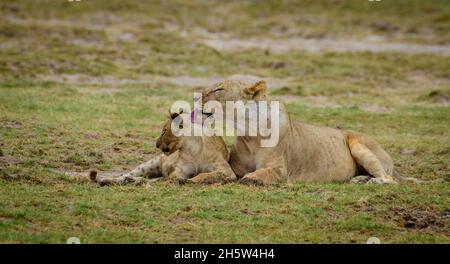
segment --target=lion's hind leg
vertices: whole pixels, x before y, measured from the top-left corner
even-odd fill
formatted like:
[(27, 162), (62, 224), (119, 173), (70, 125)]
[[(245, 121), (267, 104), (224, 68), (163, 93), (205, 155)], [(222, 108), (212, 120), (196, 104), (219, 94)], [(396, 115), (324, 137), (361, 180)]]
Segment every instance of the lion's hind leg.
[(130, 172), (119, 176), (113, 176), (99, 177), (95, 170), (90, 172), (90, 179), (95, 182), (99, 183), (101, 185), (112, 185), (133, 183), (134, 184), (140, 184), (145, 182), (145, 178), (157, 178), (163, 176), (162, 171), (162, 166), (166, 158), (167, 157), (162, 154), (140, 165), (136, 168)]
[(361, 141), (358, 136), (348, 135), (348, 144), (352, 155), (356, 162), (362, 167), (371, 175), (374, 177), (367, 182), (369, 183), (397, 183), (394, 179), (384, 168), (382, 163), (375, 153), (364, 144)]
[(160, 155), (140, 165), (136, 168), (130, 172), (123, 175), (123, 177), (128, 177), (132, 178), (139, 177), (153, 178), (162, 177), (162, 165), (167, 157), (163, 154)]
[(99, 177), (97, 171), (95, 170), (91, 170), (89, 176), (92, 181), (97, 183), (101, 186), (112, 185), (121, 185), (131, 183), (136, 184), (140, 184), (145, 182), (145, 179), (142, 177), (136, 177), (123, 175), (117, 176), (103, 176)]

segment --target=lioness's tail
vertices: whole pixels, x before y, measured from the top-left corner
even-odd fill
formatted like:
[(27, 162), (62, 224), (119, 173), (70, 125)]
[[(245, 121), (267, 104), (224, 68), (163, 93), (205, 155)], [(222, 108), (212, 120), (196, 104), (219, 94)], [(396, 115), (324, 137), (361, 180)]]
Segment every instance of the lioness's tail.
[(405, 177), (400, 174), (396, 169), (394, 169), (393, 174), (394, 178), (400, 182), (411, 182), (418, 183), (422, 183), (425, 181), (420, 180), (410, 177)]

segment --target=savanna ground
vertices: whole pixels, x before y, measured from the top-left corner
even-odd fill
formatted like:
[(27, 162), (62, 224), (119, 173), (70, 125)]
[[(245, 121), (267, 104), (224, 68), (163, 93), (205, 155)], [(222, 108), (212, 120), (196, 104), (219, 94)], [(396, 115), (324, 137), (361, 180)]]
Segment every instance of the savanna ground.
[[(82, 243), (123, 242), (127, 243), (212, 242), (314, 243), (339, 242), (364, 243), (370, 236), (377, 236), (384, 243), (450, 243), (450, 237), (450, 102), (450, 3), (446, 1), (364, 1), (129, 1), (121, 0), (68, 2), (64, 0), (42, 1), (0, 1), (0, 243), (64, 243), (68, 237), (80, 237)], [(73, 175), (83, 175), (92, 167), (104, 173), (119, 173), (130, 169), (159, 152), (154, 145), (169, 107), (175, 100), (192, 98), (192, 93), (203, 86), (233, 76), (246, 79), (265, 78), (271, 87), (271, 94), (286, 102), (293, 117), (310, 123), (360, 131), (378, 140), (393, 157), (401, 174), (428, 181), (423, 184), (388, 185), (312, 184), (295, 183), (274, 187), (256, 187), (231, 184), (212, 186), (177, 186), (161, 183), (143, 186), (100, 187)]]

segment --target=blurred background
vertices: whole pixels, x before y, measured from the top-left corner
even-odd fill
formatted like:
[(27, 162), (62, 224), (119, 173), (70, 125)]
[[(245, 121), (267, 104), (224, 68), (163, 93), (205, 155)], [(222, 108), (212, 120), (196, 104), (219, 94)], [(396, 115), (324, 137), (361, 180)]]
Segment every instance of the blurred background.
[[(296, 78), (315, 71), (318, 66), (294, 61), (298, 58), (288, 56), (292, 61), (273, 61), (264, 55), (269, 53), (284, 54), (292, 51), (321, 52), (346, 52), (351, 51), (450, 54), (450, 3), (445, 0), (396, 0), (369, 1), (364, 0), (230, 1), (173, 1), (83, 0), (77, 1), (59, 0), (17, 1), (1, 1), (0, 6), (0, 46), (2, 54), (0, 58), (1, 83), (43, 79), (56, 79), (61, 75), (113, 76), (119, 78), (135, 79), (144, 75), (207, 77), (221, 77), (237, 74), (252, 74), (264, 77), (275, 76)], [(238, 53), (244, 50), (260, 50), (254, 54)]]

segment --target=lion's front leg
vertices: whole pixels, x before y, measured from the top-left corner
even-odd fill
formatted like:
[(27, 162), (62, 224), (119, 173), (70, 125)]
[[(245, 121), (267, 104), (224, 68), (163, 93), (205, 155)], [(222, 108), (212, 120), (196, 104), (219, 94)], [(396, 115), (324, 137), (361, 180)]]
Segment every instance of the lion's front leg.
[(162, 177), (166, 177), (170, 175), (175, 169), (177, 165), (179, 158), (179, 153), (177, 152), (175, 152), (165, 158), (162, 163), (161, 169)]
[(201, 173), (194, 177), (186, 181), (190, 183), (203, 184), (225, 183), (235, 181), (237, 180), (237, 178), (233, 171), (231, 169), (228, 164), (222, 164), (219, 166), (214, 170), (210, 172)]
[(247, 174), (238, 181), (245, 184), (262, 185), (268, 185), (277, 184), (287, 180), (287, 171), (284, 160), (282, 156), (272, 152), (267, 154), (265, 159), (258, 162), (261, 164), (255, 171)]
[(179, 183), (184, 183), (192, 176), (193, 172), (193, 168), (190, 166), (181, 162), (179, 162), (174, 167), (172, 172), (167, 176), (167, 180), (170, 182)]
[(270, 168), (262, 168), (255, 171), (246, 175), (238, 181), (241, 183), (253, 185), (268, 185), (277, 184), (281, 182), (283, 177), (282, 176), (279, 172), (279, 171), (273, 168), (269, 167)]

